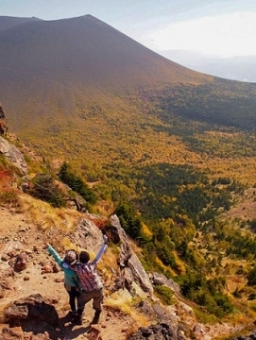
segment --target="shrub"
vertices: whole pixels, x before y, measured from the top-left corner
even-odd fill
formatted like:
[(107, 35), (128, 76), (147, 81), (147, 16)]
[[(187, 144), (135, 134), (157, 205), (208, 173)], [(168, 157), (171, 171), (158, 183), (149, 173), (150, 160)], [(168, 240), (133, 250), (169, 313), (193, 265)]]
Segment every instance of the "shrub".
[(160, 285), (156, 285), (155, 287), (155, 291), (156, 295), (160, 298), (163, 303), (167, 305), (171, 305), (172, 303), (173, 292), (170, 287)]
[(115, 210), (115, 214), (119, 217), (120, 223), (121, 225), (127, 233), (128, 235), (134, 239), (140, 238), (142, 234), (141, 235), (142, 224), (140, 220), (136, 215), (135, 210), (128, 204), (130, 203), (121, 202), (117, 207)]
[(54, 207), (62, 207), (66, 205), (66, 200), (65, 202), (64, 196), (62, 192), (54, 183), (54, 181), (51, 175), (45, 174), (39, 174), (37, 175), (36, 175), (33, 181), (33, 186), (29, 191), (30, 194), (35, 197), (49, 203)]
[(80, 194), (85, 200), (91, 204), (95, 204), (97, 200), (96, 196), (93, 191), (89, 188), (85, 181), (83, 181), (80, 177), (73, 173), (70, 167), (67, 163), (63, 163), (63, 164), (60, 169), (59, 173), (59, 177), (61, 181), (62, 181), (66, 184), (73, 190)]
[(0, 192), (0, 205), (10, 205), (19, 206), (20, 204), (19, 198), (17, 193), (13, 190), (4, 190)]

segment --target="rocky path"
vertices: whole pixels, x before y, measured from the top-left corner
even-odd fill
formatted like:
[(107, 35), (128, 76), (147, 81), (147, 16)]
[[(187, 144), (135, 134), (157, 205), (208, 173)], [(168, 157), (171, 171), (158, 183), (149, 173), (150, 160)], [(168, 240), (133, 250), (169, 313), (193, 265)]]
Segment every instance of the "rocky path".
[[(0, 234), (0, 267), (1, 283), (5, 282), (5, 286), (1, 290), (3, 296), (0, 299), (0, 315), (2, 315), (7, 306), (31, 295), (40, 294), (43, 298), (52, 300), (59, 317), (59, 324), (53, 328), (46, 324), (44, 326), (45, 336), (38, 335), (42, 330), (40, 324), (35, 322), (30, 322), (29, 328), (24, 322), (11, 328), (2, 320), (0, 327), (5, 337), (9, 339), (20, 337), (22, 333), (25, 339), (29, 334), (34, 336), (30, 339), (46, 339), (50, 337), (52, 339), (74, 339), (107, 340), (124, 340), (133, 320), (129, 316), (121, 315), (120, 312), (105, 308), (102, 314), (100, 323), (91, 327), (89, 325), (93, 317), (93, 310), (90, 302), (86, 307), (82, 326), (76, 326), (71, 324), (66, 316), (69, 310), (68, 297), (63, 285), (63, 273), (60, 271), (56, 273), (46, 271), (48, 264), (53, 262), (45, 248), (47, 240), (41, 235), (37, 234), (37, 227), (31, 223), (25, 213), (18, 214), (0, 206), (1, 225)], [(9, 277), (7, 273), (10, 268), (9, 264), (18, 252), (25, 252), (28, 260), (26, 269), (15, 273)]]

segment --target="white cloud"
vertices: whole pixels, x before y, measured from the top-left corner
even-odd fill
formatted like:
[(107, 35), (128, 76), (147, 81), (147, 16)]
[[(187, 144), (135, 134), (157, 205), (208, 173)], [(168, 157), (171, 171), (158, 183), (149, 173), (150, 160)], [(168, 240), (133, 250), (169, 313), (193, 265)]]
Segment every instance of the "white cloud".
[(256, 12), (242, 12), (217, 16), (211, 17), (204, 17), (197, 19), (173, 23), (157, 28), (153, 31), (144, 33), (140, 40), (144, 42), (145, 45), (154, 50), (162, 51), (167, 50), (192, 50), (202, 53), (225, 57), (252, 55), (256, 55), (256, 46), (255, 42), (256, 34)]

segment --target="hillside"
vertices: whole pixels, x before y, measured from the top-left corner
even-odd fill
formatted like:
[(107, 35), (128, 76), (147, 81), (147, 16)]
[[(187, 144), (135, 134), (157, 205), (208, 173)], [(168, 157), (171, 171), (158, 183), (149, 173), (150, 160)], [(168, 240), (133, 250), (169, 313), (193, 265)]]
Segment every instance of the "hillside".
[(9, 29), (11, 28), (28, 22), (40, 20), (40, 19), (34, 17), (32, 18), (21, 18), (5, 16), (0, 16), (0, 31), (3, 30)]
[[(82, 17), (52, 21), (44, 21), (40, 20), (26, 23), (21, 26), (13, 27), (0, 33), (1, 75), (4, 85), (1, 89), (0, 96), (5, 99), (5, 107), (10, 113), (10, 119), (17, 117), (22, 112), (22, 116), (32, 120), (48, 118), (60, 114), (74, 118), (80, 109), (87, 107), (91, 100), (96, 97), (99, 104), (104, 100), (121, 97), (126, 96), (135, 91), (136, 87), (153, 84), (169, 82), (180, 82), (199, 83), (213, 79), (187, 69), (158, 55), (106, 24), (89, 15)], [(10, 100), (12, 94), (16, 99), (16, 103)], [(12, 122), (12, 127), (17, 128), (18, 125)]]
[[(168, 334), (170, 340), (179, 340), (201, 339), (208, 340), (222, 338), (232, 334), (253, 330), (255, 316), (253, 311), (254, 305), (253, 301), (247, 301), (247, 311), (243, 308), (247, 294), (253, 294), (253, 289), (245, 285), (245, 276), (234, 272), (234, 268), (240, 268), (240, 264), (227, 257), (225, 261), (232, 261), (231, 267), (226, 265), (227, 277), (227, 291), (231, 296), (236, 286), (242, 296), (232, 298), (237, 310), (229, 316), (220, 320), (206, 314), (203, 308), (182, 296), (179, 285), (159, 272), (160, 266), (153, 271), (147, 270), (146, 276), (142, 277), (143, 272), (135, 255), (126, 264), (119, 261), (130, 251), (142, 260), (142, 249), (127, 237), (116, 218), (112, 216), (108, 217), (98, 214), (82, 213), (73, 208), (54, 208), (44, 201), (35, 198), (24, 192), (26, 183), (32, 184), (33, 173), (30, 171), (35, 167), (43, 169), (42, 159), (20, 142), (19, 147), (25, 157), (30, 154), (27, 175), (21, 176), (19, 169), (0, 153), (0, 198), (1, 220), (0, 245), (1, 259), (0, 266), (1, 272), (0, 331), (3, 338), (13, 339), (19, 337), (28, 337), (48, 339), (72, 339), (125, 340), (129, 339), (138, 340), (146, 339), (151, 331), (151, 338), (155, 340), (164, 334)], [(107, 252), (103, 257), (99, 269), (105, 288), (104, 310), (99, 325), (88, 326), (93, 314), (91, 303), (87, 306), (82, 326), (71, 325), (67, 315), (68, 310), (67, 295), (63, 287), (63, 274), (56, 267), (51, 257), (47, 254), (46, 246), (50, 241), (62, 254), (67, 248), (90, 249), (91, 255), (95, 254), (101, 241), (101, 232), (105, 228), (110, 240)], [(117, 244), (112, 232), (117, 228), (120, 239)], [(19, 256), (23, 258), (22, 267), (16, 266)], [(14, 136), (7, 135), (8, 139), (15, 141)], [(132, 281), (130, 275), (134, 275), (134, 269), (137, 274)], [(26, 314), (27, 307), (31, 308), (31, 313)], [(57, 324), (52, 323), (57, 314)], [(208, 247), (213, 244), (208, 238)], [(249, 264), (244, 260), (244, 269)], [(152, 296), (151, 286), (154, 291)]]
[[(69, 246), (81, 248), (85, 246), (95, 248), (100, 242), (101, 230), (110, 233), (109, 258), (100, 270), (107, 289), (106, 313), (100, 335), (96, 330), (95, 339), (110, 340), (110, 328), (106, 325), (113, 316), (117, 316), (116, 325), (111, 324), (119, 340), (128, 336), (136, 328), (145, 324), (148, 335), (157, 323), (157, 332), (164, 332), (158, 322), (166, 320), (168, 332), (177, 335), (171, 340), (196, 338), (210, 340), (218, 335), (253, 329), (252, 323), (255, 319), (255, 260), (256, 256), (255, 217), (255, 126), (256, 120), (255, 101), (256, 85), (215, 78), (191, 71), (158, 55), (94, 17), (88, 15), (83, 17), (52, 21), (26, 19), (0, 18), (3, 28), (0, 32), (0, 87), (2, 137), (0, 135), (0, 200), (4, 222), (2, 241), (5, 260), (1, 263), (18, 285), (10, 288), (8, 276), (3, 287), (3, 296), (9, 298), (8, 287), (20, 299), (27, 290), (25, 284), (39, 285), (29, 275), (31, 270), (38, 275), (46, 274), (44, 266), (49, 259), (45, 253), (45, 243), (50, 239), (61, 252)], [(22, 241), (22, 248), (34, 264), (20, 274), (9, 273), (9, 267), (18, 257), (17, 252), (8, 250), (18, 240)], [(56, 284), (52, 266), (46, 278), (57, 289), (58, 302), (50, 293), (50, 310), (62, 318), (67, 310)], [(18, 333), (32, 331), (30, 320), (18, 326)], [(10, 228), (10, 223), (19, 224), (19, 218), (12, 220), (9, 213), (21, 215), (21, 228)], [(35, 290), (46, 296), (47, 284)], [(76, 330), (66, 336), (79, 337), (82, 331)], [(136, 333), (132, 340), (140, 340), (145, 338)], [(39, 247), (25, 249), (38, 241)], [(61, 324), (61, 338), (66, 330)], [(22, 224), (28, 220), (29, 228)], [(95, 238), (86, 237), (95, 233)], [(8, 131), (17, 133), (18, 138)]]
[(86, 176), (94, 183), (107, 175), (103, 168), (113, 167), (154, 164), (161, 163), (188, 164), (212, 172), (212, 176), (229, 176), (250, 185), (254, 184), (253, 171), (255, 160), (254, 126), (256, 117), (255, 106), (255, 85), (223, 80), (194, 72), (160, 56), (92, 16), (88, 15), (77, 18), (49, 21), (1, 17), (2, 24), (11, 28), (0, 31), (0, 73), (2, 81), (0, 88), (0, 99), (8, 115), (8, 124), (10, 129), (57, 167), (65, 160), (72, 162), (78, 169), (88, 168)]

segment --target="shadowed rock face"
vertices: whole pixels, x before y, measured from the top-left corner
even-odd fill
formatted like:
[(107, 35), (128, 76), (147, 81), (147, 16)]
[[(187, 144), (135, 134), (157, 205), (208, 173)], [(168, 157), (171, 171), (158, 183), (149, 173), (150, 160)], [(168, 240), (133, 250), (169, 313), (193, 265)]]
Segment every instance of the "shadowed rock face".
[(5, 115), (2, 104), (0, 102), (0, 119), (5, 119)]
[(256, 338), (256, 331), (255, 331), (249, 335), (245, 335), (236, 337), (232, 340), (255, 340)]
[(0, 102), (0, 134), (5, 134), (7, 131), (7, 125), (5, 117), (5, 115), (2, 104)]
[(141, 340), (145, 339), (156, 340), (180, 340), (185, 339), (187, 338), (183, 336), (183, 334), (182, 330), (176, 330), (170, 325), (166, 323), (161, 323), (157, 325), (153, 325), (149, 327), (141, 327), (137, 332), (133, 334), (130, 340)]
[(31, 295), (26, 298), (17, 301), (12, 305), (6, 309), (4, 314), (6, 319), (10, 324), (19, 321), (24, 320), (28, 321), (29, 320), (33, 321), (35, 320), (42, 321), (46, 321), (53, 325), (57, 325), (59, 318), (54, 306), (50, 303), (53, 302), (48, 299), (44, 299), (40, 294), (34, 294), (36, 295)]

